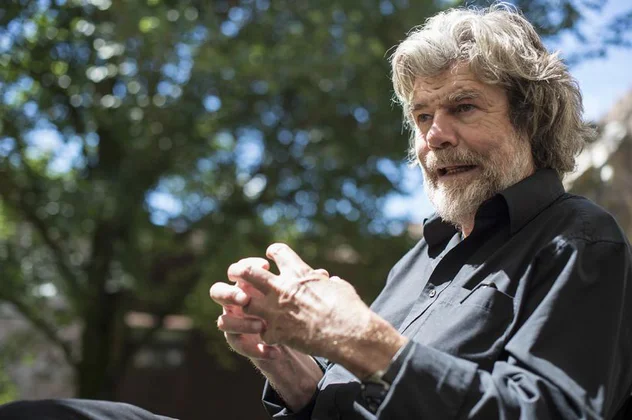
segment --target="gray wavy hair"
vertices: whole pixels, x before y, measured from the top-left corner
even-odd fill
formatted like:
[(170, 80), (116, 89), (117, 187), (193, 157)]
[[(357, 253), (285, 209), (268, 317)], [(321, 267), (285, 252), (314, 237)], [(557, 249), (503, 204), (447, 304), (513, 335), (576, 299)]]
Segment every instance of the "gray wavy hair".
[(411, 130), (411, 147), (408, 154), (416, 159), (414, 148), (415, 123), (412, 119), (411, 106), (415, 78), (435, 76), (462, 63), (467, 63), (469, 68), (481, 82), (504, 87), (508, 95), (510, 111), (509, 118), (515, 129), (529, 138), (536, 168), (554, 168), (561, 177), (575, 168), (575, 159), (585, 143), (594, 135), (594, 130), (582, 120), (583, 107), (581, 93), (575, 80), (557, 54), (548, 52), (532, 25), (511, 6), (500, 3), (484, 9), (454, 9), (442, 12), (427, 20), (425, 24), (412, 30), (391, 56), (392, 78), (396, 99), (402, 107), (406, 126)]

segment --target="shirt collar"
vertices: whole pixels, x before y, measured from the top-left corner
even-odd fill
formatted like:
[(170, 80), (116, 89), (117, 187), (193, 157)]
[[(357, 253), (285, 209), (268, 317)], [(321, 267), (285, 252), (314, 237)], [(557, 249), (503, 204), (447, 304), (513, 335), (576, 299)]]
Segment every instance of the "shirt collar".
[(431, 247), (439, 244), (451, 237), (458, 231), (455, 226), (442, 220), (435, 212), (429, 217), (424, 219), (423, 224), (423, 236), (426, 241)]
[[(504, 190), (481, 205), (476, 216), (477, 220), (484, 218), (497, 217), (501, 216), (500, 212), (505, 212), (509, 215), (510, 231), (512, 235), (519, 230), (542, 211), (551, 204), (565, 192), (563, 185), (555, 170), (551, 169), (540, 169), (530, 176)], [(436, 245), (453, 236), (458, 231), (454, 226), (443, 221), (436, 213), (423, 220), (423, 234), (426, 241), (430, 246)], [(503, 198), (506, 206), (502, 205)]]
[(500, 194), (506, 201), (509, 213), (511, 234), (513, 235), (531, 220), (548, 207), (565, 192), (563, 185), (556, 171), (552, 169), (542, 169), (537, 171), (532, 175), (502, 191)]

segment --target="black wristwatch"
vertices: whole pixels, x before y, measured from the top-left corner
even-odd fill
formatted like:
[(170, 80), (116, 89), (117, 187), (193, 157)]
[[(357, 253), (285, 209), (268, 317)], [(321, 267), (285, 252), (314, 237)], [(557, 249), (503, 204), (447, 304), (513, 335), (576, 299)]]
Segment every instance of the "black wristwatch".
[(406, 344), (399, 349), (385, 370), (379, 370), (367, 378), (362, 381), (361, 388), (361, 396), (365, 406), (371, 413), (375, 414), (383, 401), (402, 366), (409, 349), (413, 346), (413, 341), (409, 340)]

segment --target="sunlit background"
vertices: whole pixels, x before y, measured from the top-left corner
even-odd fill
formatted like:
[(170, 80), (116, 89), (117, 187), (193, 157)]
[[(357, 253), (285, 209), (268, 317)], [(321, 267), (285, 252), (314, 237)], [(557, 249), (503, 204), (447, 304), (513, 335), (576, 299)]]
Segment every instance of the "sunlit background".
[[(377, 294), (391, 266), (421, 235), (421, 221), (432, 211), (423, 193), (420, 171), (406, 165), (407, 134), (402, 128), (400, 111), (392, 104), (387, 52), (413, 27), (440, 10), (460, 2), (393, 0), (218, 0), (6, 0), (0, 6), (0, 168), (0, 401), (71, 396), (126, 401), (163, 414), (188, 419), (206, 419), (211, 412), (219, 418), (264, 418), (259, 398), (262, 379), (244, 360), (229, 352), (214, 324), (221, 309), (208, 300), (208, 286), (224, 279), (227, 265), (244, 256), (261, 256), (270, 242), (287, 241), (310, 263), (350, 280), (368, 302)], [(567, 180), (567, 188), (590, 197), (613, 213), (629, 235), (632, 231), (632, 177), (629, 163), (632, 123), (632, 8), (626, 0), (595, 2), (587, 0), (513, 1), (536, 26), (550, 49), (559, 50), (582, 88), (586, 118), (595, 124), (600, 137), (583, 152), (577, 172)]]

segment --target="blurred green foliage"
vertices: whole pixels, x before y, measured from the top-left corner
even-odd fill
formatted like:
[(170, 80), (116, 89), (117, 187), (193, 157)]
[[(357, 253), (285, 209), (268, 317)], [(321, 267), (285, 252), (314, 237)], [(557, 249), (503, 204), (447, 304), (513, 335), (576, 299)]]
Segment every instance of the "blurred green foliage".
[[(40, 334), (12, 328), (12, 319), (4, 311), (0, 311), (0, 321), (3, 322), (2, 341), (0, 348), (0, 405), (14, 400), (19, 397), (18, 388), (12, 377), (11, 373), (17, 369), (25, 367), (29, 368), (33, 365), (36, 349), (41, 347), (41, 338)], [(6, 330), (12, 330), (9, 334)]]
[(18, 396), (16, 386), (11, 380), (7, 373), (5, 364), (0, 362), (0, 405), (10, 402), (15, 400)]
[[(10, 303), (62, 350), (77, 373), (77, 396), (108, 398), (136, 350), (149, 341), (167, 314), (188, 312), (212, 337), (219, 308), (208, 300), (207, 289), (214, 282), (224, 279), (227, 266), (243, 256), (261, 256), (269, 242), (288, 241), (311, 265), (330, 267), (339, 249), (353, 249), (353, 278), (349, 278), (367, 300), (376, 295), (389, 269), (412, 242), (405, 234), (406, 221), (389, 218), (381, 211), (388, 194), (404, 191), (402, 180), (407, 140), (400, 121), (400, 111), (392, 105), (387, 57), (389, 48), (405, 37), (409, 29), (452, 2), (411, 2), (407, 0), (290, 1), (248, 0), (197, 1), (193, 0), (6, 0), (0, 10), (0, 269), (0, 299)], [(553, 36), (568, 28), (576, 32), (583, 8), (600, 8), (588, 1), (517, 2), (546, 35)], [(157, 326), (132, 337), (124, 317), (129, 310), (142, 310), (155, 314)], [(82, 324), (81, 350), (74, 349), (58, 333), (73, 322)]]

